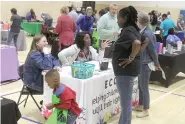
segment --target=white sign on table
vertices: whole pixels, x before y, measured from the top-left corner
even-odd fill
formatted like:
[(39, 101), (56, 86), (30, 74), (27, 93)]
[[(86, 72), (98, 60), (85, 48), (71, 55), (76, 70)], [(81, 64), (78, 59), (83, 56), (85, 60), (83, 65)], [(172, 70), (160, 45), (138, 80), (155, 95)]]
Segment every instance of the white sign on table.
[[(91, 78), (83, 80), (79, 79), (72, 78), (71, 73), (71, 67), (64, 67), (62, 71), (61, 73), (60, 71), (61, 82), (65, 84), (75, 91), (77, 95), (77, 101), (79, 105), (83, 110), (83, 111), (77, 120), (77, 124), (102, 124), (113, 116), (119, 113), (121, 108), (120, 105), (120, 97), (118, 91), (116, 87), (116, 82), (113, 70), (104, 71), (99, 73)], [(48, 87), (46, 83), (44, 83), (44, 101), (43, 99), (44, 104), (50, 103), (51, 102), (52, 90)], [(137, 77), (134, 84), (133, 97), (133, 103), (138, 103), (138, 81)], [(96, 62), (96, 66), (100, 66), (98, 62)], [(44, 72), (43, 75), (45, 75)]]

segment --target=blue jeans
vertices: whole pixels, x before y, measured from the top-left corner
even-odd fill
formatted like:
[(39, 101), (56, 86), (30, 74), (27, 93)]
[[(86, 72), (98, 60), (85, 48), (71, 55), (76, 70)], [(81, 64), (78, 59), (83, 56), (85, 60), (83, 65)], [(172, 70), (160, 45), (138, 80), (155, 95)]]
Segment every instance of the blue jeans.
[(69, 111), (67, 119), (68, 117), (67, 122), (67, 124), (74, 124), (77, 118), (77, 114), (76, 116), (70, 109)]
[(143, 64), (142, 63), (141, 68), (139, 79), (139, 105), (143, 105), (145, 110), (149, 109), (150, 101), (150, 97), (148, 85), (149, 83), (151, 73), (151, 69), (149, 68), (148, 64)]
[(122, 109), (119, 121), (119, 124), (131, 124), (132, 114), (132, 99), (133, 85), (134, 79), (137, 77), (129, 76), (116, 76), (116, 82), (117, 86), (120, 96), (120, 101)]
[(10, 45), (13, 38), (14, 42), (14, 45), (16, 48), (17, 51), (18, 49), (17, 41), (19, 33), (15, 33), (10, 31), (8, 35), (8, 45)]

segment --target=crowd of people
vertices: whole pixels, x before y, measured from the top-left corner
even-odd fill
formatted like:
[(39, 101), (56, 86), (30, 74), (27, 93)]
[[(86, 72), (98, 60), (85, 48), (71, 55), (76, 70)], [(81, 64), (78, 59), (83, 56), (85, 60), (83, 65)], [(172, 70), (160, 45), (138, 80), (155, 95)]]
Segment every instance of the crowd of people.
[[(41, 74), (43, 70), (51, 70), (46, 75), (48, 85), (54, 90), (54, 94), (67, 86), (60, 85), (58, 74), (54, 69), (59, 70), (64, 66), (70, 65), (76, 61), (85, 62), (95, 60), (99, 61), (103, 58), (112, 58), (112, 62), (114, 73), (116, 77), (116, 84), (120, 95), (121, 107), (122, 107), (119, 124), (131, 124), (132, 110), (132, 97), (133, 83), (135, 78), (139, 77), (139, 105), (134, 107), (133, 111), (140, 111), (136, 117), (141, 118), (149, 116), (150, 98), (149, 90), (148, 86), (150, 77), (152, 70), (149, 65), (154, 62), (155, 70), (161, 70), (161, 68), (158, 60), (158, 56), (155, 49), (156, 38), (154, 34), (158, 27), (160, 29), (161, 37), (165, 39), (174, 35), (174, 30), (170, 30), (177, 27), (176, 26), (169, 13), (162, 15), (156, 11), (152, 11), (151, 13), (147, 14), (143, 12), (139, 12), (132, 6), (124, 7), (118, 12), (118, 4), (112, 4), (108, 7), (99, 11), (99, 16), (91, 7), (83, 8), (78, 8), (73, 5), (71, 13), (66, 5), (60, 9), (61, 14), (58, 19), (54, 32), (59, 35), (59, 40), (58, 44), (59, 48), (58, 55), (59, 60), (54, 57), (50, 54), (51, 50), (48, 45), (47, 39), (44, 35), (34, 36), (31, 47), (25, 62), (24, 77), (24, 83), (29, 87), (35, 90), (42, 91), (43, 89), (43, 78)], [(18, 32), (19, 34), (21, 19), (17, 14), (16, 9), (11, 9), (12, 17), (11, 19), (12, 23), (10, 34), (9, 33), (10, 41), (14, 36), (14, 42), (16, 43)], [(92, 28), (96, 26), (99, 36), (99, 47), (98, 51), (92, 47), (93, 38), (92, 37)], [(76, 114), (75, 118), (78, 116), (80, 111), (75, 102), (66, 108), (66, 104), (70, 101), (66, 100), (66, 102), (59, 104), (65, 104), (64, 109), (69, 109), (71, 113)], [(45, 25), (52, 26), (53, 18), (47, 13), (42, 13), (41, 17), (43, 18)], [(30, 21), (31, 19), (37, 20), (34, 12), (32, 8), (25, 18)], [(178, 30), (184, 30), (184, 23), (181, 16), (177, 23)], [(55, 107), (62, 108), (55, 105), (51, 104), (47, 106), (49, 110)], [(68, 93), (74, 95), (72, 90), (67, 87)], [(74, 119), (69, 123), (71, 124), (76, 120)], [(165, 45), (167, 40), (164, 40), (164, 46)], [(61, 97), (61, 101), (63, 101), (63, 97)], [(181, 40), (176, 38), (177, 40)]]
[[(149, 28), (154, 32), (158, 30), (160, 30), (160, 36), (163, 40), (163, 44), (164, 48), (166, 46), (166, 42), (168, 42), (171, 38), (170, 34), (171, 36), (172, 33), (169, 33), (169, 31), (171, 32), (173, 29), (173, 35), (175, 36), (175, 32), (180, 31), (184, 32), (185, 34), (185, 24), (184, 20), (185, 22), (183, 15), (180, 14), (177, 21), (177, 23), (176, 25), (173, 19), (172, 20), (171, 14), (170, 12), (164, 13), (165, 14), (161, 15), (162, 14), (154, 10), (149, 13), (150, 21), (150, 23)], [(173, 40), (173, 42), (181, 41), (180, 39), (176, 37), (176, 40)], [(185, 38), (185, 35), (184, 36)]]

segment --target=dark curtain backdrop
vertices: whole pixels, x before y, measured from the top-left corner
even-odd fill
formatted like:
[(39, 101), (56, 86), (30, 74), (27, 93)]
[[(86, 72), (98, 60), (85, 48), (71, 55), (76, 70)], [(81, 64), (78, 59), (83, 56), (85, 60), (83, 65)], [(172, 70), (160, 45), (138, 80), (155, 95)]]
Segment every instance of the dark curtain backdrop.
[(82, 7), (86, 8), (85, 9), (90, 6), (90, 8), (91, 6), (94, 11), (95, 9), (95, 1), (83, 1)]

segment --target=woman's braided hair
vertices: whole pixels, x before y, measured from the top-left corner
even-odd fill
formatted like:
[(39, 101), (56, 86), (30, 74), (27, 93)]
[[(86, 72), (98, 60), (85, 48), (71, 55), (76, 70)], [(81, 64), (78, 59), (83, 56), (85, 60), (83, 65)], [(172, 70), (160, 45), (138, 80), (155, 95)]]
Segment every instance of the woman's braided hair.
[(136, 28), (136, 30), (140, 31), (139, 30), (139, 28), (136, 23), (137, 23), (137, 17), (138, 19), (137, 14), (138, 14), (137, 10), (132, 6), (128, 6), (130, 7), (126, 7), (120, 10), (119, 12), (119, 16), (123, 18), (124, 18), (126, 15), (127, 19), (123, 27), (132, 26)]

